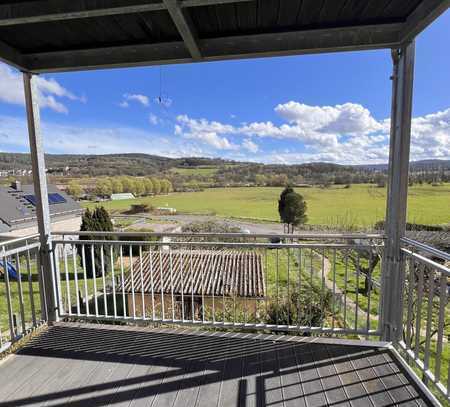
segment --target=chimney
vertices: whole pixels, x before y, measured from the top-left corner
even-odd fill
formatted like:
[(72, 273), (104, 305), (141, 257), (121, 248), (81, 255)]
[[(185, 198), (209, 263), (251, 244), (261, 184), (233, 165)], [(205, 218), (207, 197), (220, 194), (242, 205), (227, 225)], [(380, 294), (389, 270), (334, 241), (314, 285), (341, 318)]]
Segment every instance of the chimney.
[(12, 182), (11, 187), (12, 188), (16, 190), (17, 191), (21, 191), (21, 182), (17, 180), (16, 180)]

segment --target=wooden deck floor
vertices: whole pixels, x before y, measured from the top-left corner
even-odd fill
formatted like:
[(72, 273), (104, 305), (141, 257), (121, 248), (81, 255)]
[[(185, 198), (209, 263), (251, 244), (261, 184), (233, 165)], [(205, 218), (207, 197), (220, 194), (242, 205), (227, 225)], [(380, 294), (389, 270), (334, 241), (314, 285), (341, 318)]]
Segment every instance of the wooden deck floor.
[(360, 345), (356, 342), (326, 339), (315, 341), (307, 338), (197, 331), (68, 324), (62, 323), (50, 328), (32, 340), (18, 353), (0, 363), (0, 406), (118, 406), (365, 406), (422, 406), (430, 404), (388, 349)]

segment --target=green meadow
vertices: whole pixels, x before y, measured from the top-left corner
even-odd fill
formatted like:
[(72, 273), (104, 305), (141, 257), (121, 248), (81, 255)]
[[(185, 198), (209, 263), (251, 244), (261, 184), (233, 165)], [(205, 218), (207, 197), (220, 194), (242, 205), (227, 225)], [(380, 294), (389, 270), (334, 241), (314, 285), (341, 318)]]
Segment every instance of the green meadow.
[[(277, 201), (282, 188), (272, 187), (242, 187), (238, 188), (216, 188), (206, 189), (202, 192), (172, 193), (168, 195), (147, 197), (131, 200), (102, 202), (102, 205), (112, 212), (126, 211), (132, 204), (145, 203), (155, 207), (167, 206), (176, 208), (178, 213), (201, 214), (212, 214), (224, 217), (231, 217), (249, 219), (260, 221), (278, 221)], [(349, 188), (338, 187), (324, 188), (315, 187), (309, 188), (297, 188), (296, 190), (303, 195), (308, 205), (308, 223), (313, 225), (354, 226), (370, 227), (375, 222), (384, 218), (386, 201), (386, 188), (379, 188), (373, 185), (353, 185)], [(437, 186), (426, 185), (410, 187), (408, 198), (408, 222), (431, 224), (448, 224), (450, 220), (450, 183)], [(85, 207), (94, 207), (99, 204), (87, 203)]]

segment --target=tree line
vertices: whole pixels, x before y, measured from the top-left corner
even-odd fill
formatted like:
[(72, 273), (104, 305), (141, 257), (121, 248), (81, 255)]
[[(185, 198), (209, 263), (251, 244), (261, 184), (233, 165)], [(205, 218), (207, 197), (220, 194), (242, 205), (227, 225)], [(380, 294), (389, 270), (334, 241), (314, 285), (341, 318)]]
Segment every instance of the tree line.
[(96, 179), (95, 187), (90, 189), (89, 191), (82, 187), (78, 181), (73, 180), (68, 183), (67, 192), (71, 195), (78, 198), (87, 193), (92, 193), (101, 197), (107, 197), (117, 193), (131, 193), (136, 196), (143, 196), (153, 194), (167, 194), (173, 190), (172, 183), (167, 179), (160, 179), (153, 177), (131, 177), (124, 176), (120, 177), (108, 178), (108, 177)]

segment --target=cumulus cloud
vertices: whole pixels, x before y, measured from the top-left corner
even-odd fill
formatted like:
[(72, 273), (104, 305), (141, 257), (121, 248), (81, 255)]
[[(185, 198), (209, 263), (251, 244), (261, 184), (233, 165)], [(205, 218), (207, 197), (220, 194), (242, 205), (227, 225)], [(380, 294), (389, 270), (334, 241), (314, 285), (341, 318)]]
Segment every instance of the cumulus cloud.
[(197, 140), (214, 148), (220, 150), (231, 150), (236, 149), (239, 147), (228, 140), (230, 139), (220, 136), (223, 134), (231, 134), (235, 132), (234, 127), (230, 125), (225, 125), (215, 121), (209, 121), (205, 119), (194, 119), (190, 118), (186, 115), (179, 115), (176, 119), (178, 123), (175, 127), (175, 135), (181, 135), (187, 139)]
[(131, 94), (127, 93), (123, 95), (123, 100), (118, 105), (124, 108), (125, 108), (129, 107), (130, 103), (129, 102), (133, 101), (137, 102), (143, 106), (148, 107), (150, 103), (149, 99), (146, 95), (138, 94)]
[[(40, 76), (37, 76), (36, 81), (39, 104), (41, 108), (49, 108), (60, 113), (68, 113), (68, 107), (60, 100), (65, 98), (74, 101), (86, 102), (86, 97), (77, 96), (65, 88), (52, 78), (48, 79)], [(0, 64), (0, 101), (11, 104), (21, 105), (25, 105), (24, 91), (23, 86), (23, 79), (20, 73), (4, 64)]]
[(259, 146), (250, 139), (245, 139), (242, 144), (242, 147), (252, 153), (257, 153), (259, 149)]
[[(264, 162), (285, 162), (326, 161), (353, 164), (370, 162), (375, 163), (387, 162), (389, 154), (389, 143), (390, 119), (376, 120), (368, 109), (359, 104), (349, 103), (332, 106), (311, 106), (293, 101), (275, 106), (274, 112), (279, 116), (281, 123), (277, 124), (271, 121), (256, 121), (235, 126), (228, 123), (191, 118), (186, 115), (178, 115), (175, 127), (175, 135), (196, 140), (218, 150), (231, 149), (236, 150), (240, 148), (258, 156)], [(450, 159), (450, 109), (412, 119), (412, 137), (411, 160), (430, 158)], [(290, 151), (264, 151), (265, 142), (258, 146), (254, 141), (255, 137), (277, 140), (281, 143), (285, 140), (293, 140), (291, 146), (297, 146), (298, 153)]]

